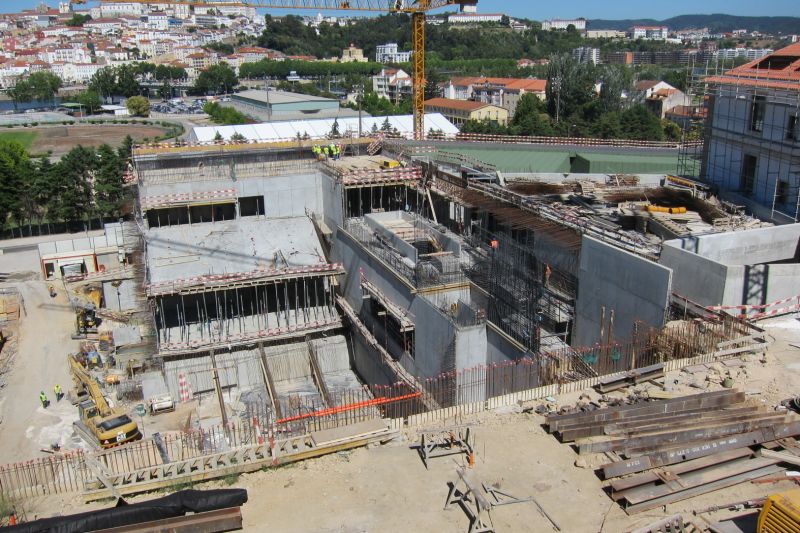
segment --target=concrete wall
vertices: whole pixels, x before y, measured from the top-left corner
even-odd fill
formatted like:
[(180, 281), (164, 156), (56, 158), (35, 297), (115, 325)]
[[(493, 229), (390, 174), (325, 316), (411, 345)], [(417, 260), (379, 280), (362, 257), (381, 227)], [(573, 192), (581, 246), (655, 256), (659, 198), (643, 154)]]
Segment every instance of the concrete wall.
[(306, 173), (293, 175), (258, 178), (250, 178), (234, 181), (203, 181), (150, 185), (140, 192), (141, 197), (148, 197), (175, 194), (197, 193), (227, 189), (236, 189), (238, 197), (264, 196), (265, 218), (274, 218), (306, 215), (306, 209), (317, 213), (323, 211), (323, 197), (319, 173)]
[[(430, 299), (426, 296), (416, 294), (388, 268), (351, 239), (340, 228), (332, 252), (334, 260), (341, 262), (348, 273), (341, 282), (341, 290), (350, 304), (360, 315), (367, 327), (372, 327), (369, 313), (362, 313), (363, 303), (359, 272), (363, 272), (366, 277), (384, 296), (409, 313), (415, 325), (413, 358), (402, 358), (402, 362), (409, 372), (422, 377), (432, 377), (442, 372), (486, 363), (488, 349), (485, 325), (470, 327), (457, 327), (451, 319), (438, 308), (447, 305), (462, 297), (469, 301), (469, 290), (449, 291), (446, 296), (440, 295)], [(364, 377), (376, 373), (375, 364), (360, 359), (362, 354), (355, 358), (357, 371)], [(391, 353), (399, 359), (401, 353)]]
[(526, 355), (526, 349), (492, 327), (487, 325), (486, 329), (487, 335), (487, 356), (486, 360), (487, 364), (498, 363), (502, 363), (511, 360), (516, 360)]
[(731, 233), (677, 239), (665, 242), (659, 262), (674, 271), (674, 291), (702, 305), (760, 305), (800, 294), (800, 223)]
[(658, 263), (673, 271), (673, 279), (672, 290), (678, 294), (686, 297), (702, 305), (716, 305), (725, 300), (725, 293), (727, 284), (728, 268), (724, 265), (703, 257), (692, 252), (671, 246), (664, 246)]
[(394, 212), (374, 213), (363, 216), (365, 223), (374, 231), (383, 237), (384, 240), (388, 242), (401, 254), (412, 261), (416, 265), (418, 253), (416, 248), (404, 240), (388, 228), (383, 225), (386, 221), (401, 220), (405, 218), (402, 212), (396, 211)]
[(763, 228), (729, 233), (724, 233), (695, 237), (689, 237), (667, 241), (665, 245), (679, 248), (690, 251), (717, 262), (729, 265), (749, 265), (782, 261), (789, 259), (800, 259), (800, 224), (793, 224), (784, 226)]
[(330, 230), (335, 234), (339, 225), (341, 225), (344, 221), (342, 196), (344, 191), (342, 185), (325, 174), (319, 174), (319, 190), (322, 200), (322, 213), (323, 219)]
[(577, 303), (574, 345), (583, 346), (592, 345), (600, 341), (601, 315), (604, 306), (606, 331), (611, 311), (615, 313), (612, 340), (621, 342), (630, 339), (635, 321), (640, 321), (657, 328), (664, 325), (672, 287), (672, 271), (667, 268), (584, 235), (582, 240)]
[(475, 326), (458, 328), (456, 335), (456, 368), (460, 370), (481, 365), (487, 364), (487, 351), (488, 346), (486, 328), (486, 323)]

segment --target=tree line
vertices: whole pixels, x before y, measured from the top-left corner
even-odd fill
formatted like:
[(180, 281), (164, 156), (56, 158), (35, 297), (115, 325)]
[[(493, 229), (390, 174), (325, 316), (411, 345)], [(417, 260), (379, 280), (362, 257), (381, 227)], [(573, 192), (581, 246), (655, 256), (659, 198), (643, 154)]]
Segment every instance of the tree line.
[[(504, 126), (490, 121), (470, 121), (464, 124), (462, 131), (472, 133), (536, 136), (554, 136), (616, 138), (657, 141), (679, 139), (682, 131), (675, 123), (664, 121), (640, 102), (633, 101), (633, 78), (631, 70), (620, 66), (595, 66), (578, 62), (568, 55), (551, 56), (548, 67), (546, 97), (542, 100), (530, 93), (523, 95), (509, 124)], [(599, 94), (595, 88), (598, 82), (602, 84)]]
[(0, 213), (4, 213), (1, 225), (19, 228), (21, 237), (23, 227), (27, 226), (31, 233), (31, 226), (57, 222), (72, 223), (117, 218), (122, 214), (125, 192), (123, 186), (123, 176), (130, 159), (133, 142), (129, 135), (117, 150), (106, 144), (95, 149), (77, 145), (54, 164), (48, 157), (32, 158), (22, 145), (16, 141), (0, 140)]

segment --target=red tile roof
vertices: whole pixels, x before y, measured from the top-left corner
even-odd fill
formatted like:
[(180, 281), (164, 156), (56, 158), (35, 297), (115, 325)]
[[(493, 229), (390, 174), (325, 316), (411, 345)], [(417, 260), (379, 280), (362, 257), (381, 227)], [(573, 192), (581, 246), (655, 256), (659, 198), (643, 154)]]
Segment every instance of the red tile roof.
[(766, 56), (730, 70), (721, 75), (708, 78), (709, 82), (719, 84), (781, 89), (800, 90), (800, 43), (795, 43)]

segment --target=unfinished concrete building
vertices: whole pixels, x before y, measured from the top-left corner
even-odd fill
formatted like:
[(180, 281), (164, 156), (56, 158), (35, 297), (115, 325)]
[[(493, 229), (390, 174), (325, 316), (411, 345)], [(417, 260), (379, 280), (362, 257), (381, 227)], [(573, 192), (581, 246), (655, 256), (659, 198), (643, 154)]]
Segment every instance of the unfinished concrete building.
[(279, 418), (302, 405), (329, 405), (336, 402), (336, 395), (360, 386), (350, 368), (347, 343), (342, 335), (342, 321), (335, 305), (336, 276), (344, 272), (341, 265), (328, 260), (316, 217), (323, 212), (325, 188), (309, 154), (299, 157), (296, 149), (261, 151), (138, 152), (135, 163), (138, 180), (138, 214), (144, 242), (147, 271), (146, 291), (156, 330), (156, 350), (164, 372), (144, 376), (145, 397), (168, 392), (175, 398), (190, 395), (227, 391), (226, 403), (240, 402), (251, 410), (269, 407), (268, 416)]
[[(617, 346), (647, 338), (667, 323), (685, 272), (669, 258), (677, 248), (664, 240), (692, 238), (759, 226), (759, 222), (706, 201), (707, 188), (697, 181), (661, 174), (504, 174), (496, 165), (451, 150), (451, 141), (350, 140), (342, 160), (316, 161), (311, 152), (312, 141), (139, 148), (135, 155), (140, 217), (147, 267), (147, 293), (156, 333), (158, 362), (144, 378), (145, 397), (163, 390), (179, 397), (216, 392), (221, 403), (276, 419), (308, 408), (341, 405), (341, 397), (362, 388), (373, 396), (377, 387), (402, 383), (422, 393), (419, 409), (487, 399), (490, 395), (627, 368), (640, 361), (616, 348), (599, 355), (596, 346)], [(470, 398), (460, 398), (466, 369), (508, 365), (524, 367), (513, 379), (487, 378), (486, 388), (469, 387)], [(624, 148), (663, 155), (671, 147), (660, 146)], [(441, 390), (426, 390), (425, 379), (433, 379)], [(441, 388), (441, 375), (453, 377)]]

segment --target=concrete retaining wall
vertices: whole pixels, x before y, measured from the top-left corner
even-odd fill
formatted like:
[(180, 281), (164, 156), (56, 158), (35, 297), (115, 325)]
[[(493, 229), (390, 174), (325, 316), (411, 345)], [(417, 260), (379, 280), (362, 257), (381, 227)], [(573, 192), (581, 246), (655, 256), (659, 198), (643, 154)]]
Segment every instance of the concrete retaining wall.
[(607, 333), (611, 310), (615, 311), (612, 341), (624, 342), (630, 339), (635, 321), (640, 321), (657, 328), (664, 325), (672, 287), (672, 270), (587, 236), (582, 239), (577, 303), (576, 308), (576, 326), (573, 345), (590, 346), (600, 342), (600, 334), (602, 315), (605, 307), (604, 327)]

